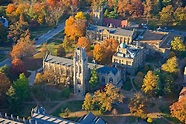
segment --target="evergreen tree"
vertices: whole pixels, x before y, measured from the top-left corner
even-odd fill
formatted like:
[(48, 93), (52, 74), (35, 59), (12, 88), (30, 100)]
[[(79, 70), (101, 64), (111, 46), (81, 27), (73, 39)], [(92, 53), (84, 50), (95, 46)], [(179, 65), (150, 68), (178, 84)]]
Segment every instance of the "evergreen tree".
[(96, 87), (98, 84), (98, 77), (96, 69), (97, 71), (97, 67), (94, 67), (91, 72), (91, 76), (89, 82), (90, 83), (92, 87)]

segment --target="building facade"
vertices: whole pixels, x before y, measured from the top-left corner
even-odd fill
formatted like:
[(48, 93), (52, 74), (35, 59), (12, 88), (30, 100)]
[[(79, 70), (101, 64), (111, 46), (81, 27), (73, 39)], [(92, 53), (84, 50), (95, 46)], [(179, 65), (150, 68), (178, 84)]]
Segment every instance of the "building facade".
[(126, 68), (127, 72), (133, 75), (136, 71), (137, 71), (138, 67), (143, 66), (145, 59), (145, 54), (143, 48), (142, 48), (138, 46), (131, 45), (127, 45), (124, 43), (122, 43), (118, 46), (117, 51), (113, 56), (112, 59), (113, 64), (114, 63), (116, 63), (120, 65), (126, 66)]
[[(73, 85), (74, 89), (74, 93), (81, 95), (83, 95), (88, 91), (89, 87), (89, 82), (88, 84), (91, 74), (91, 70), (96, 67), (97, 69), (97, 73), (100, 80), (100, 85), (112, 82), (115, 86), (119, 87), (122, 86), (123, 81), (125, 81), (121, 79), (125, 79), (125, 73), (120, 73), (126, 71), (122, 70), (116, 67), (108, 67), (103, 65), (99, 65), (92, 63), (88, 63), (88, 57), (87, 57), (85, 48), (84, 48), (79, 47), (75, 49), (74, 56), (73, 60), (65, 58), (53, 56), (51, 55), (46, 55), (46, 56), (43, 61), (43, 70), (46, 71), (47, 71), (55, 75), (54, 83), (58, 84), (62, 84), (69, 85), (69, 84)], [(105, 79), (105, 81), (103, 83), (101, 80), (103, 76)]]
[(119, 28), (106, 27), (102, 26), (94, 25), (89, 25), (86, 30), (86, 37), (91, 41), (104, 41), (104, 40), (112, 38), (116, 40), (120, 43), (131, 44), (136, 35), (135, 30), (127, 30)]

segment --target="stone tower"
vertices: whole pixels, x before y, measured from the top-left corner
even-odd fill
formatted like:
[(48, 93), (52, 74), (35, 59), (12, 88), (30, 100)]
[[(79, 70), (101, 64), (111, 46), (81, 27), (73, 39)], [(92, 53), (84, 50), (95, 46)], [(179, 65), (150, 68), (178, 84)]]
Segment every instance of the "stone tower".
[(88, 68), (88, 58), (86, 54), (86, 50), (85, 48), (77, 47), (75, 50), (73, 61), (73, 67), (74, 71), (73, 69), (74, 77), (73, 75), (74, 88), (74, 92), (75, 94), (84, 95), (86, 91), (86, 87), (88, 82), (89, 69)]
[(94, 6), (92, 9), (92, 14), (93, 24), (98, 25), (102, 25), (103, 23), (103, 7), (101, 6)]

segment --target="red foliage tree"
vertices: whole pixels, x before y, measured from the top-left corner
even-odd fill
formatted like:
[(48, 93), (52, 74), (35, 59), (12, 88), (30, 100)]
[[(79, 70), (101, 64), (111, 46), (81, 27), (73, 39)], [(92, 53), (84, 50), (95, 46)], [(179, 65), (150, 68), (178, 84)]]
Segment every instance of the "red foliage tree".
[(14, 59), (12, 62), (10, 69), (11, 74), (16, 75), (14, 76), (18, 76), (22, 73), (26, 74), (27, 70), (27, 69), (24, 63), (21, 59)]

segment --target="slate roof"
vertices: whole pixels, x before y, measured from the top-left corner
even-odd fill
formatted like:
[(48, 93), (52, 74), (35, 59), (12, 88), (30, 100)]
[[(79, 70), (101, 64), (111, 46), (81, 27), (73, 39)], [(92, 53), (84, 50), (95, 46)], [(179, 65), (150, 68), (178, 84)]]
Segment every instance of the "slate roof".
[[(43, 60), (46, 62), (59, 64), (63, 65), (72, 66), (73, 68), (73, 60), (71, 59), (60, 57), (50, 55), (46, 55), (45, 59)], [(93, 69), (96, 65), (97, 67), (98, 68), (102, 67), (105, 65), (101, 65), (92, 63), (88, 63), (88, 67), (91, 69)]]
[(101, 26), (93, 25), (89, 25), (87, 29), (88, 30), (96, 31), (101, 32), (105, 30), (105, 29), (109, 32), (111, 33), (109, 34), (112, 34), (124, 36), (132, 36), (134, 33), (134, 31), (122, 29), (120, 28), (113, 28)]
[(115, 76), (117, 74), (118, 70), (117, 68), (106, 66), (99, 68), (97, 70), (98, 73), (107, 74), (109, 74), (111, 71)]
[(34, 114), (31, 119), (30, 122), (31, 120), (31, 124), (36, 124), (33, 122), (37, 121), (37, 123), (42, 124), (79, 124), (79, 123), (71, 121), (72, 120), (67, 120), (65, 119), (52, 116), (47, 115), (39, 114), (34, 113)]
[(25, 123), (15, 121), (13, 120), (8, 119), (0, 117), (0, 124), (23, 124)]
[(106, 124), (101, 118), (97, 117), (93, 114), (91, 113), (93, 112), (89, 112), (86, 116), (85, 114), (81, 119), (80, 117), (79, 123), (84, 124)]

